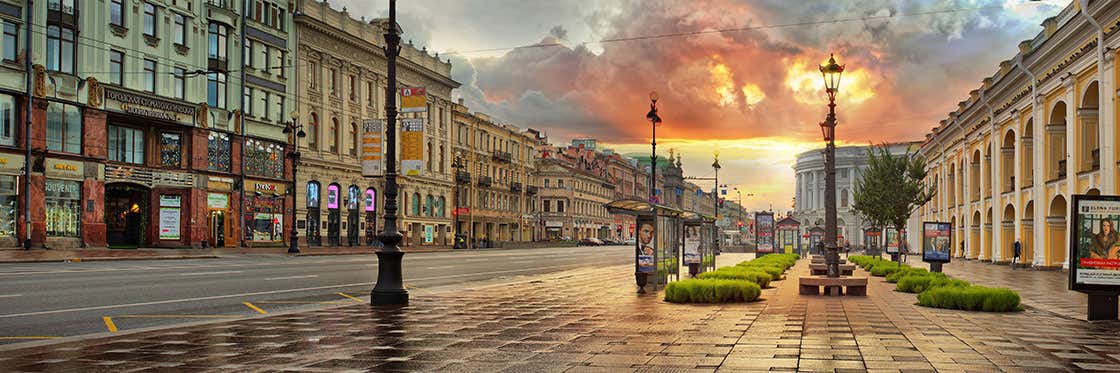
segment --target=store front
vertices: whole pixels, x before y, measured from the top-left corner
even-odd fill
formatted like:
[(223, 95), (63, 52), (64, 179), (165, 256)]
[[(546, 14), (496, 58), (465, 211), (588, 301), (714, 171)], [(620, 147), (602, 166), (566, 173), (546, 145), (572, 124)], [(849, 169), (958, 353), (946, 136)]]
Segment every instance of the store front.
[[(278, 246), (283, 244), (284, 237), (283, 233), (284, 227), (284, 196), (287, 192), (286, 185), (271, 182), (250, 180), (246, 180), (245, 183), (247, 191), (244, 202), (244, 240), (252, 246)], [(247, 193), (250, 187), (253, 193)]]
[(150, 189), (144, 186), (128, 183), (111, 183), (106, 185), (105, 202), (107, 241), (110, 248), (135, 248), (145, 243), (148, 222)]
[(319, 183), (315, 181), (310, 181), (306, 187), (306, 207), (307, 209), (305, 239), (308, 246), (320, 246), (322, 242), (320, 234), (320, 219), (321, 213), (320, 209), (321, 191), (321, 187)]
[(350, 246), (356, 246), (360, 245), (359, 238), (361, 232), (360, 223), (361, 218), (360, 214), (361, 196), (360, 188), (355, 185), (350, 185), (347, 191), (347, 197), (346, 204), (348, 216), (346, 228), (347, 234), (347, 244)]
[(340, 185), (332, 183), (327, 187), (328, 231), (327, 246), (339, 246), (341, 241), (340, 230), (341, 226), (340, 205)]
[(237, 221), (232, 219), (236, 216), (231, 209), (233, 205), (230, 201), (236, 201), (236, 197), (232, 197), (234, 179), (225, 177), (209, 176), (207, 181), (206, 204), (205, 214), (207, 234), (206, 243), (211, 247), (225, 247), (234, 245), (236, 241), (233, 237), (233, 227)]
[(367, 245), (375, 245), (377, 232), (376, 216), (377, 198), (377, 190), (371, 187), (366, 189), (365, 194), (365, 203), (364, 207), (365, 213), (365, 240)]
[(23, 155), (8, 154), (0, 153), (0, 247), (19, 247), (19, 242), (16, 231), (18, 225), (20, 198), (20, 185), (22, 168), (24, 164)]

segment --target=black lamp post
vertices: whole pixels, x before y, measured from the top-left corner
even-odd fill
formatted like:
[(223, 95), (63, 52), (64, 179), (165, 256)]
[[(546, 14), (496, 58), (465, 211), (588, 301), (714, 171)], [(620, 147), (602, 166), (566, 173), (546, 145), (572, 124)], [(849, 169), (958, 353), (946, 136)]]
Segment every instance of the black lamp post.
[(714, 203), (714, 216), (715, 222), (713, 225), (715, 229), (713, 233), (714, 243), (713, 249), (716, 254), (721, 253), (720, 245), (720, 241), (722, 241), (722, 231), (719, 227), (718, 224), (720, 216), (720, 193), (721, 186), (719, 183), (719, 171), (721, 167), (718, 161), (719, 152), (717, 150), (714, 154), (714, 161), (712, 165), (715, 175), (714, 177), (715, 187), (713, 191)]
[(835, 128), (837, 124), (835, 113), (835, 96), (838, 91), (841, 75), (844, 70), (844, 65), (838, 65), (831, 54), (828, 63), (819, 67), (825, 83), (826, 93), (829, 100), (829, 111), (825, 121), (820, 124), (824, 139), (827, 143), (825, 153), (826, 184), (825, 199), (825, 235), (824, 239), (826, 252), (827, 277), (835, 278), (840, 276), (837, 242), (837, 223), (835, 169)]
[(455, 206), (454, 217), (455, 233), (454, 238), (455, 242), (453, 248), (456, 249), (464, 249), (463, 244), (465, 241), (460, 231), (460, 222), (459, 218), (460, 212), (460, 204), (462, 177), (462, 169), (465, 168), (461, 153), (456, 152), (454, 159), (451, 166), (455, 171)]
[(282, 132), (291, 136), (292, 140), (292, 149), (287, 155), (291, 159), (292, 177), (292, 185), (291, 189), (292, 193), (292, 222), (289, 243), (288, 254), (299, 254), (298, 243), (298, 230), (295, 223), (296, 219), (297, 204), (296, 200), (297, 182), (297, 169), (301, 154), (299, 151), (299, 139), (307, 136), (303, 129), (303, 125), (298, 124), (298, 112), (291, 112), (292, 121), (287, 123)]
[[(657, 165), (656, 146), (656, 128), (658, 124), (662, 122), (657, 110), (656, 104), (659, 97), (656, 91), (649, 93), (650, 103), (650, 109), (646, 116), (651, 123), (652, 132), (651, 137), (651, 166), (649, 180), (648, 200), (652, 205), (655, 201), (656, 193), (656, 169)], [(638, 267), (638, 255), (635, 255), (635, 270), (636, 281), (639, 288), (638, 293), (645, 293), (644, 288), (648, 282), (649, 273), (637, 271)], [(656, 209), (651, 207), (649, 213), (653, 215), (653, 222), (654, 234), (656, 234)], [(640, 246), (640, 238), (639, 243), (636, 248)]]
[(396, 20), (396, 0), (389, 0), (389, 18), (386, 32), (384, 36), (386, 43), (384, 50), (387, 60), (386, 112), (386, 145), (385, 149), (386, 157), (385, 190), (386, 199), (385, 208), (385, 226), (378, 238), (383, 245), (376, 253), (378, 260), (378, 280), (371, 293), (371, 305), (404, 305), (408, 303), (409, 295), (403, 285), (402, 262), (404, 253), (398, 248), (404, 236), (399, 232), (397, 223), (398, 197), (396, 146), (397, 118), (396, 95), (397, 86), (396, 73), (397, 57), (400, 51), (400, 32)]

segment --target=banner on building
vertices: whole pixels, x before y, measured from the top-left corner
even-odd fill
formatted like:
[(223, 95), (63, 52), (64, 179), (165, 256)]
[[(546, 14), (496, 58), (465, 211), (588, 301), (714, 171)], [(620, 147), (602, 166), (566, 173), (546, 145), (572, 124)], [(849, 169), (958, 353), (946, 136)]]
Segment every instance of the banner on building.
[(410, 113), (423, 112), (427, 111), (426, 89), (422, 87), (405, 87), (400, 89), (400, 96), (401, 98), (400, 113)]
[(1117, 224), (1120, 220), (1120, 196), (1100, 196), (1074, 195), (1072, 210), (1073, 230), (1070, 235), (1071, 239), (1069, 251), (1069, 286), (1071, 290), (1084, 291), (1098, 291), (1102, 290), (1113, 291), (1120, 290), (1120, 235), (1117, 231)]
[(774, 218), (773, 213), (767, 212), (760, 212), (755, 214), (756, 240), (756, 253), (774, 253)]
[(636, 245), (636, 252), (637, 272), (648, 273), (654, 273), (656, 270), (657, 238), (654, 215), (642, 215), (637, 217), (637, 224), (639, 233)]
[(933, 263), (949, 263), (951, 260), (952, 227), (950, 223), (942, 222), (923, 222), (922, 258), (924, 262)]
[(382, 140), (384, 129), (384, 121), (379, 119), (368, 119), (363, 122), (362, 147), (362, 175), (365, 177), (379, 177), (384, 175), (383, 164), (384, 162), (382, 144)]
[(407, 118), (401, 120), (401, 174), (408, 176), (420, 176), (424, 162), (423, 153), (424, 153), (423, 134), (424, 123), (422, 118)]

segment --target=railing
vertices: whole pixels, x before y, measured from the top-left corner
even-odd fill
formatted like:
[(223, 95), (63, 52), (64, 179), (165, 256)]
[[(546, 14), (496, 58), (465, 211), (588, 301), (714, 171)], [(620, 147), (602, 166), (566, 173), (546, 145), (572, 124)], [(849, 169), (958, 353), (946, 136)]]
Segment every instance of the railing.
[(536, 186), (529, 185), (531, 186), (527, 186), (526, 189), (527, 194), (531, 195), (535, 195), (538, 194), (539, 190), (540, 189)]
[(498, 150), (494, 150), (492, 154), (492, 159), (508, 163), (512, 161), (512, 157), (511, 153), (503, 151)]
[(456, 171), (456, 177), (455, 179), (456, 183), (462, 183), (469, 184), (471, 181), (471, 176), (469, 172), (462, 171), (458, 171), (457, 173)]
[(490, 187), (492, 184), (492, 178), (488, 176), (480, 176), (478, 179), (478, 186), (483, 187)]

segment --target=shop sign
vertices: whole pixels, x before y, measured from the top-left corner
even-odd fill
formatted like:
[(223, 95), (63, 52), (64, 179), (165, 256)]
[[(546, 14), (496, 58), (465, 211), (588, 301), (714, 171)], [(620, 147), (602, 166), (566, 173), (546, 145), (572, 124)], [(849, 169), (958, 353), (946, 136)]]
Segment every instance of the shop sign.
[(401, 174), (407, 176), (419, 176), (423, 166), (423, 130), (424, 124), (422, 118), (407, 118), (401, 120)]
[(45, 162), (45, 176), (53, 178), (62, 178), (77, 179), (79, 180), (84, 178), (84, 163), (78, 162), (47, 158)]
[(470, 209), (466, 207), (460, 207), (453, 210), (453, 215), (469, 215), (470, 213)]
[(947, 263), (951, 261), (950, 248), (951, 250), (951, 224), (944, 222), (923, 222), (922, 258), (924, 262), (933, 263)]
[(365, 177), (378, 177), (383, 176), (383, 159), (382, 138), (384, 130), (384, 121), (377, 119), (368, 119), (363, 122), (362, 147), (362, 175)]
[(217, 191), (232, 191), (234, 180), (231, 178), (212, 176), (207, 176), (207, 189)]
[(405, 113), (427, 112), (426, 90), (422, 87), (405, 87), (400, 89), (401, 103), (401, 108), (400, 112)]
[(21, 171), (23, 167), (24, 163), (24, 156), (14, 154), (0, 153), (0, 171), (7, 170)]
[(207, 205), (209, 208), (220, 209), (228, 209), (229, 205), (229, 195), (222, 193), (207, 193)]
[(181, 207), (181, 195), (163, 195), (161, 194), (159, 198), (159, 206), (164, 207)]
[(105, 87), (104, 91), (107, 105), (107, 109), (111, 109), (135, 115), (175, 122), (182, 122), (184, 115), (188, 120), (194, 117), (197, 109), (195, 106), (178, 103), (153, 97)]
[(259, 192), (263, 194), (268, 194), (272, 193), (276, 194), (283, 195), (287, 193), (285, 185), (280, 184), (254, 181), (252, 183), (254, 191)]
[(160, 208), (159, 219), (159, 240), (178, 240), (181, 238), (180, 231), (180, 208), (169, 208)]

